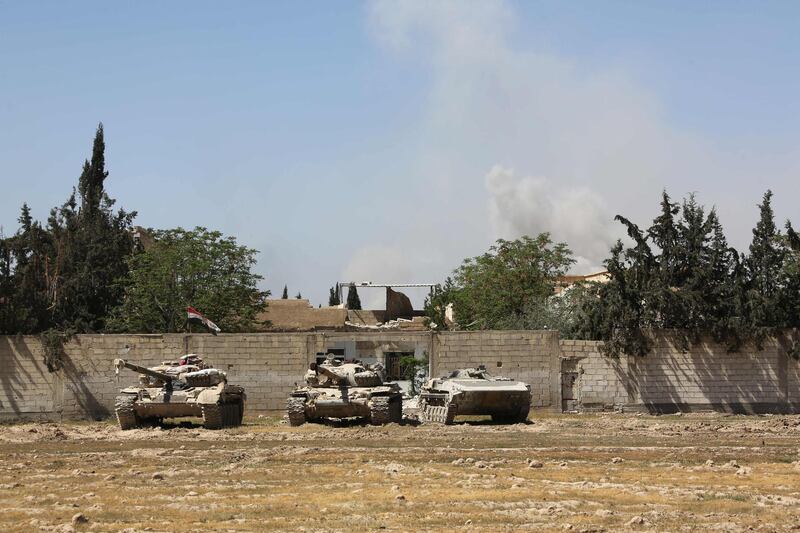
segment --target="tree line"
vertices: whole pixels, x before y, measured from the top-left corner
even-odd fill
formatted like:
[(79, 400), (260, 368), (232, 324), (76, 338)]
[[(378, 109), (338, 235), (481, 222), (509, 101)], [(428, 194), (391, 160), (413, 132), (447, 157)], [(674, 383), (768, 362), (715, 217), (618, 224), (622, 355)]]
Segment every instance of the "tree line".
[[(191, 304), (204, 312), (226, 331), (251, 331), (269, 293), (258, 289), (257, 284), (262, 277), (252, 272), (257, 251), (237, 244), (235, 239), (202, 227), (186, 230), (179, 228), (162, 230), (136, 228), (133, 223), (137, 213), (115, 208), (116, 201), (109, 196), (105, 186), (110, 172), (106, 171), (104, 129), (100, 123), (94, 138), (91, 160), (85, 161), (77, 185), (63, 204), (52, 209), (45, 223), (34, 220), (28, 203), (22, 205), (18, 230), (12, 235), (0, 235), (0, 334), (42, 334), (47, 346), (75, 333), (114, 332), (171, 332), (188, 330), (185, 307)], [(146, 235), (146, 242), (136, 237)]]
[[(774, 218), (771, 190), (764, 193), (748, 251), (740, 252), (729, 245), (715, 209), (706, 210), (692, 194), (677, 203), (664, 191), (658, 215), (646, 229), (620, 214), (614, 218), (624, 226), (630, 240), (616, 242), (604, 263), (608, 282), (575, 284), (555, 297), (554, 290), (575, 261), (567, 243), (553, 241), (548, 233), (511, 240), (498, 240), (485, 254), (464, 260), (443, 283), (433, 288), (424, 305), (432, 327), (462, 329), (558, 329), (564, 338), (603, 340), (607, 352), (642, 355), (650, 351), (648, 329), (673, 329), (687, 345), (707, 334), (734, 351), (747, 342), (758, 343), (784, 329), (800, 327), (800, 237), (789, 221), (779, 225)], [(105, 134), (100, 123), (95, 134), (91, 158), (85, 161), (77, 185), (62, 205), (52, 208), (45, 222), (34, 220), (28, 203), (22, 204), (16, 233), (0, 236), (0, 334), (42, 334), (46, 349), (74, 333), (190, 331), (184, 308), (190, 304), (204, 312), (226, 331), (252, 331), (270, 293), (256, 288), (262, 277), (252, 272), (258, 251), (239, 245), (234, 238), (206, 228), (142, 229), (133, 225), (137, 212), (120, 209), (106, 191)], [(357, 289), (350, 285), (345, 306), (353, 310), (362, 308)], [(329, 305), (341, 305), (339, 285), (330, 288)]]
[[(603, 340), (606, 353), (644, 355), (650, 350), (649, 329), (674, 329), (686, 347), (707, 333), (733, 351), (746, 342), (762, 343), (765, 338), (787, 328), (800, 328), (800, 238), (788, 220), (781, 229), (775, 222), (771, 191), (766, 191), (759, 206), (759, 219), (752, 233), (752, 241), (747, 252), (740, 252), (729, 245), (716, 211), (700, 205), (693, 194), (676, 203), (663, 191), (659, 214), (645, 230), (621, 214), (614, 218), (626, 228), (630, 244), (618, 239), (604, 263), (609, 282), (576, 284), (556, 297), (553, 289), (574, 262), (566, 243), (553, 243), (548, 234), (508, 241), (500, 240), (485, 254), (465, 260), (444, 283), (434, 288), (426, 300), (426, 314), (435, 326), (468, 329), (558, 329), (565, 338)], [(445, 314), (448, 304), (452, 304), (455, 321), (448, 323)]]

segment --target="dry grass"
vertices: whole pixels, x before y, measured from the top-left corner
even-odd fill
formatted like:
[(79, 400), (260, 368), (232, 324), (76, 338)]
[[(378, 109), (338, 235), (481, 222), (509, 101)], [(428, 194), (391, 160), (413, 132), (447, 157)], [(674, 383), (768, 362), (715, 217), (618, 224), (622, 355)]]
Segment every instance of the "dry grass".
[[(500, 426), (477, 422), (452, 426), (333, 427), (317, 425), (289, 428), (276, 417), (259, 418), (236, 430), (212, 432), (197, 428), (121, 432), (110, 424), (28, 424), (0, 427), (0, 531), (70, 531), (73, 516), (81, 512), (89, 521), (74, 528), (89, 531), (402, 531), (435, 530), (511, 531), (520, 529), (673, 531), (702, 529), (741, 530), (752, 528), (766, 531), (800, 529), (800, 417), (728, 417), (716, 414), (673, 417), (610, 415), (555, 416), (534, 414), (532, 425)], [(542, 468), (528, 468), (528, 459), (542, 462)]]

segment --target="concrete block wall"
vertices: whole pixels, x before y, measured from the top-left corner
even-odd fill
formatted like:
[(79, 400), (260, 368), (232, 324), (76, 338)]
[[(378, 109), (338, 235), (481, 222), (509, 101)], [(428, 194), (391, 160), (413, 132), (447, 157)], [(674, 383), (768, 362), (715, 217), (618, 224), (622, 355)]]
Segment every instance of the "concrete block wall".
[(787, 381), (788, 401), (793, 405), (800, 405), (800, 361), (792, 359), (788, 363)]
[(138, 375), (124, 369), (117, 380), (112, 363), (114, 358), (120, 357), (144, 366), (152, 366), (190, 352), (199, 353), (217, 367), (228, 372), (230, 382), (243, 385), (248, 395), (247, 406), (248, 410), (263, 410), (282, 409), (295, 382), (301, 381), (309, 363), (308, 354), (315, 353), (315, 340), (311, 334), (275, 334), (221, 335), (217, 336), (172, 334), (158, 335), (78, 335), (64, 346), (64, 369), (51, 374), (44, 365), (41, 344), (36, 336), (0, 336), (0, 419), (37, 418), (100, 418), (110, 415), (119, 389), (137, 383)]
[(56, 391), (61, 385), (55, 381), (55, 376), (48, 371), (44, 363), (41, 345), (36, 338), (19, 336), (0, 336), (0, 420), (5, 413), (12, 416), (16, 414), (36, 417), (54, 411), (54, 400), (57, 396)]
[(196, 335), (189, 336), (187, 352), (200, 354), (218, 368), (226, 372), (230, 383), (244, 386), (247, 396), (247, 409), (258, 411), (284, 409), (288, 395), (296, 383), (302, 382), (309, 363), (314, 360), (315, 348), (315, 335), (302, 333), (292, 334), (264, 334)]
[(431, 371), (433, 376), (442, 376), (455, 369), (483, 365), (492, 373), (530, 383), (532, 392), (532, 403), (534, 407), (560, 406), (560, 368), (558, 332), (554, 331), (478, 331), (474, 332), (441, 332), (436, 335), (434, 341), (434, 357), (431, 362)]
[(64, 369), (55, 373), (48, 372), (37, 336), (0, 336), (0, 420), (27, 418), (99, 418), (111, 413), (118, 388), (137, 382), (136, 374), (123, 370), (117, 383), (111, 361), (118, 356), (148, 366), (195, 351), (229, 374), (230, 381), (246, 387), (249, 411), (283, 409), (288, 392), (302, 379), (307, 367), (317, 352), (344, 341), (377, 343), (383, 346), (413, 346), (429, 354), (432, 375), (443, 375), (456, 368), (484, 365), (493, 373), (531, 383), (534, 406), (561, 409), (561, 372), (578, 372), (577, 401), (587, 408), (638, 408), (651, 411), (710, 409), (740, 412), (800, 412), (800, 362), (787, 355), (798, 334), (765, 344), (763, 351), (749, 348), (730, 354), (723, 347), (706, 340), (683, 352), (668, 332), (654, 336), (654, 351), (643, 358), (621, 356), (614, 360), (603, 355), (597, 342), (561, 340), (555, 331), (405, 332), (371, 332), (222, 334), (218, 336), (173, 334), (157, 335), (80, 335), (65, 345)]
[(786, 378), (786, 383), (787, 397), (790, 404), (798, 406), (798, 412), (800, 412), (800, 359), (796, 359), (800, 354), (800, 331), (794, 331), (792, 335), (782, 338), (780, 342), (780, 346), (779, 350), (789, 354), (786, 363), (787, 367)]
[(579, 402), (585, 408), (636, 408), (651, 412), (664, 412), (706, 410), (747, 413), (770, 412), (800, 412), (800, 362), (790, 357), (786, 339), (767, 341), (761, 349), (748, 345), (736, 352), (728, 352), (726, 347), (706, 339), (683, 350), (675, 335), (669, 332), (659, 332), (652, 335), (653, 351), (643, 357), (621, 355), (617, 358), (607, 357), (600, 352), (601, 343), (592, 341), (578, 341), (564, 340), (560, 342), (564, 371), (574, 368), (579, 374), (576, 390)]
[(113, 367), (113, 358), (124, 358), (132, 362), (146, 366), (153, 366), (164, 360), (177, 358), (182, 354), (185, 343), (183, 335), (78, 335), (64, 346), (65, 357), (63, 370), (55, 374), (56, 381), (61, 381), (63, 398), (61, 402), (56, 401), (55, 411), (65, 418), (73, 418), (87, 416), (94, 418), (101, 418), (113, 413), (114, 400), (120, 388), (137, 382), (139, 376), (127, 370), (121, 370), (118, 380)]
[(563, 340), (559, 342), (562, 359), (562, 371), (574, 371), (578, 374), (575, 389), (577, 403), (588, 409), (593, 408), (607, 409), (626, 405), (636, 400), (629, 397), (629, 382), (627, 356), (623, 355), (617, 359), (604, 356), (601, 351), (602, 342), (578, 340)]
[(771, 412), (791, 410), (789, 384), (790, 367), (796, 372), (796, 362), (774, 341), (767, 342), (760, 350), (752, 346), (747, 346), (736, 352), (728, 352), (725, 347), (708, 340), (693, 345), (684, 352), (671, 334), (665, 333), (656, 336), (652, 352), (644, 357), (628, 357), (629, 378), (636, 394), (635, 400), (652, 411), (708, 409), (738, 412)]

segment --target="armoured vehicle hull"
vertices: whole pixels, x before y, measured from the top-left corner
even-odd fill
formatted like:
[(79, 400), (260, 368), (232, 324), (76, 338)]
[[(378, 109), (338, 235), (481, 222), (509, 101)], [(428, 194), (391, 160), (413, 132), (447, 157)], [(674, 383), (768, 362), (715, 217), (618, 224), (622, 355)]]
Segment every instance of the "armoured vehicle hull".
[(141, 367), (121, 360), (114, 360), (118, 372), (120, 368), (126, 367), (142, 374), (139, 385), (122, 389), (116, 399), (115, 412), (120, 428), (124, 430), (147, 425), (160, 424), (164, 418), (193, 417), (202, 417), (204, 427), (211, 429), (238, 426), (242, 421), (246, 396), (242, 387), (228, 384), (225, 373), (216, 369), (187, 364), (180, 365), (167, 362), (159, 366), (150, 368)]
[(530, 386), (525, 383), (504, 378), (490, 376), (484, 369), (480, 367), (476, 369), (463, 369), (454, 371), (450, 376), (430, 380), (423, 386), (419, 399), (419, 411), (422, 422), (437, 422), (451, 425), (457, 415), (490, 415), (496, 422), (513, 423), (525, 422), (530, 409)]
[(392, 422), (402, 422), (402, 392), (396, 383), (383, 383), (380, 373), (381, 368), (371, 368), (359, 363), (339, 363), (329, 361), (320, 365), (312, 364), (306, 375), (306, 386), (296, 388), (287, 400), (287, 414), (290, 425), (298, 426), (307, 422), (328, 418), (365, 418), (375, 425), (380, 425)]

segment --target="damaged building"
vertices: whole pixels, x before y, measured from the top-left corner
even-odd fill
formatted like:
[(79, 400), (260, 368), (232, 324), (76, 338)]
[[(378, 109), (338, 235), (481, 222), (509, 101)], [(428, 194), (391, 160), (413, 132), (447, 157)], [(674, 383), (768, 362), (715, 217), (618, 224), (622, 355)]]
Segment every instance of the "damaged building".
[[(430, 350), (430, 338), (425, 335), (396, 335), (395, 333), (421, 333), (429, 331), (422, 311), (414, 309), (410, 297), (386, 284), (376, 284), (364, 282), (353, 286), (385, 289), (386, 300), (385, 309), (367, 310), (347, 309), (344, 305), (321, 307), (314, 307), (308, 299), (269, 299), (267, 309), (257, 318), (262, 324), (260, 330), (266, 332), (325, 332), (338, 334), (326, 336), (330, 339), (318, 356), (322, 359), (328, 354), (345, 359), (357, 359), (369, 364), (380, 363), (385, 366), (388, 379), (403, 380), (401, 361), (404, 357), (413, 357), (419, 360), (425, 360)], [(426, 287), (430, 284), (407, 284), (406, 286)], [(345, 333), (373, 333), (373, 335), (349, 335)], [(339, 287), (346, 287), (351, 283), (343, 283)], [(383, 331), (392, 335), (380, 335)]]

